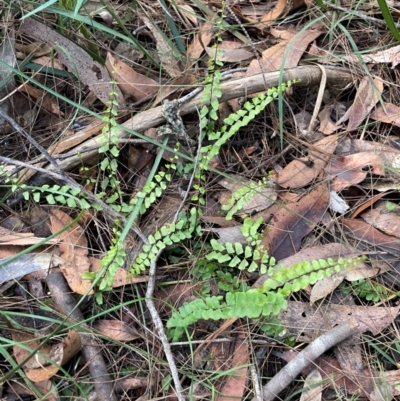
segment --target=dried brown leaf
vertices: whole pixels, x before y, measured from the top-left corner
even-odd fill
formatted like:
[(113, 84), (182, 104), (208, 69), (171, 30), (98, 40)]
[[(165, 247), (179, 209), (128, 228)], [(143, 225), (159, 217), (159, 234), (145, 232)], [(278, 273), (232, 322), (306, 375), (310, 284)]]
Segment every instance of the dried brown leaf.
[(310, 303), (313, 304), (318, 300), (323, 298), (334, 291), (343, 281), (344, 279), (343, 275), (339, 274), (336, 274), (330, 277), (326, 277), (318, 281), (313, 287), (311, 291), (310, 298)]
[(338, 143), (338, 135), (332, 135), (317, 142), (310, 147), (309, 156), (296, 160), (291, 161), (279, 174), (277, 181), (279, 185), (285, 188), (299, 188), (308, 185), (312, 180), (316, 178), (321, 171), (326, 165), (331, 155), (335, 150)]
[(379, 78), (372, 79), (368, 76), (365, 76), (361, 81), (355, 97), (355, 99), (352, 105), (345, 114), (336, 124), (338, 126), (348, 120), (347, 131), (350, 132), (358, 128), (362, 122), (368, 115), (379, 99), (379, 94), (381, 94), (383, 90), (383, 81)]
[(395, 237), (400, 239), (400, 209), (397, 204), (381, 201), (377, 203), (375, 208), (368, 210), (361, 214), (361, 217), (368, 223), (387, 234)]
[(368, 171), (366, 168), (367, 166), (372, 174), (381, 175), (385, 175), (385, 170), (383, 167), (384, 163), (380, 156), (371, 152), (362, 152), (342, 157), (338, 156), (331, 159), (326, 169), (327, 174), (334, 176), (336, 176), (331, 185), (331, 190), (336, 191), (340, 191), (352, 185), (360, 183), (366, 178)]
[[(0, 226), (0, 246), (18, 245), (19, 246), (36, 244), (44, 240), (46, 238), (35, 237), (34, 233), (17, 233), (6, 229)], [(47, 240), (45, 244), (57, 244), (59, 240), (55, 239)]]
[(39, 57), (32, 59), (32, 63), (38, 64), (43, 66), (46, 67), (50, 67), (55, 69), (64, 70), (64, 68), (61, 62), (53, 57), (46, 56), (43, 56)]
[(132, 327), (122, 321), (118, 320), (100, 320), (93, 324), (94, 329), (95, 329), (105, 336), (117, 341), (121, 341), (122, 342), (127, 341), (131, 341), (140, 337), (138, 334)]
[[(22, 367), (28, 379), (34, 382), (39, 382), (50, 379), (59, 371), (60, 367), (66, 363), (75, 355), (80, 351), (82, 345), (80, 336), (78, 332), (74, 330), (69, 330), (68, 334), (62, 341), (52, 346), (46, 344), (41, 347), (41, 342), (32, 335), (18, 330), (12, 330), (13, 340), (17, 343), (24, 343), (24, 346), (31, 350), (22, 348), (17, 345), (13, 347), (15, 360), (20, 364), (25, 363)], [(25, 362), (28, 357), (33, 355), (33, 350), (39, 349), (34, 357)]]
[(196, 16), (196, 12), (194, 8), (190, 5), (186, 4), (185, 0), (177, 0), (176, 2), (179, 6), (177, 9), (181, 14), (191, 22), (194, 27), (198, 27), (199, 22), (198, 18)]
[(215, 233), (219, 235), (219, 242), (223, 244), (227, 242), (234, 243), (238, 243), (247, 244), (247, 240), (242, 233), (242, 226), (231, 226), (233, 227), (213, 228), (209, 229), (208, 231)]
[(366, 55), (352, 55), (343, 57), (343, 59), (352, 62), (359, 63), (359, 57), (361, 57), (365, 63), (371, 63), (375, 64), (380, 63), (392, 63), (392, 68), (395, 68), (400, 62), (400, 44), (399, 46), (395, 46), (379, 52), (373, 53)]
[(314, 369), (308, 374), (304, 383), (304, 390), (301, 394), (300, 401), (321, 401), (322, 397), (322, 392), (323, 388), (322, 379), (321, 373)]
[(262, 244), (269, 254), (275, 257), (278, 261), (293, 254), (299, 250), (302, 240), (315, 226), (319, 222), (326, 211), (329, 204), (329, 190), (325, 184), (320, 184), (312, 191), (297, 202), (286, 205), (285, 208), (281, 207), (279, 211), (275, 214), (270, 223), (265, 230), (263, 235)]
[(154, 385), (156, 379), (155, 378), (151, 378), (146, 376), (147, 377), (124, 377), (120, 379), (117, 380), (115, 384), (116, 386), (116, 391), (119, 392), (124, 393), (127, 391), (139, 388), (146, 388), (147, 391), (149, 387), (150, 386)]
[(133, 69), (123, 62), (114, 58), (111, 53), (107, 53), (106, 65), (109, 71), (115, 72), (115, 79), (119, 87), (124, 94), (132, 97), (135, 102), (142, 100), (157, 93), (159, 86), (158, 82), (148, 77), (133, 70)]
[(284, 68), (291, 68), (297, 66), (304, 52), (310, 43), (318, 37), (323, 32), (308, 30), (295, 35), (290, 32), (287, 36), (294, 36), (289, 39), (284, 39), (279, 43), (263, 51), (261, 60), (262, 68), (258, 60), (253, 60), (250, 64), (246, 72), (246, 76), (250, 76), (263, 72), (279, 71), (284, 62)]
[(331, 120), (330, 115), (331, 117), (331, 112), (333, 108), (333, 105), (327, 105), (322, 109), (318, 115), (318, 118), (320, 122), (320, 126), (319, 126), (318, 130), (325, 135), (330, 135), (338, 129), (337, 125)]
[(263, 15), (261, 19), (259, 24), (255, 25), (258, 29), (263, 30), (267, 28), (274, 23), (277, 18), (279, 18), (285, 9), (287, 4), (287, 0), (278, 0), (273, 10), (270, 11)]
[(350, 269), (344, 272), (343, 273), (344, 278), (348, 281), (353, 281), (375, 277), (377, 275), (381, 272), (381, 269), (368, 266), (363, 263), (362, 264), (360, 263), (358, 267)]
[(140, 17), (153, 36), (156, 43), (157, 52), (161, 62), (162, 68), (173, 78), (179, 77), (183, 74), (184, 70), (179, 60), (178, 55), (173, 54), (172, 50), (166, 41), (165, 37), (159, 32), (158, 27), (153, 24), (143, 13), (140, 13)]
[[(353, 140), (347, 139), (340, 143), (336, 150), (338, 155), (347, 155), (350, 153), (370, 152), (380, 157), (384, 166), (388, 167), (392, 167), (396, 169), (400, 167), (400, 151), (388, 145), (383, 144), (376, 141), (371, 141), (352, 139)], [(388, 174), (387, 170), (384, 171)]]
[[(371, 370), (367, 368), (356, 372), (348, 372), (344, 370), (337, 359), (327, 356), (322, 356), (314, 363), (317, 365), (317, 369), (327, 387), (335, 390), (342, 389), (348, 394), (352, 394), (354, 396), (366, 397), (371, 389), (373, 388), (374, 382), (373, 378), (371, 376)], [(305, 369), (305, 373), (310, 369)]]
[(370, 117), (375, 120), (394, 125), (400, 128), (400, 107), (395, 105), (391, 103), (384, 102), (384, 108), (382, 105), (378, 105), (375, 109), (371, 114)]
[(50, 209), (49, 215), (53, 234), (62, 230), (65, 230), (56, 237), (60, 242), (59, 248), (61, 257), (66, 262), (62, 267), (63, 273), (71, 289), (75, 292), (82, 295), (88, 293), (91, 286), (91, 281), (82, 279), (83, 274), (90, 271), (90, 261), (88, 257), (88, 246), (85, 234), (81, 227), (77, 224), (72, 225), (66, 231), (64, 227), (71, 225), (73, 220), (68, 214), (56, 209)]
[(118, 107), (122, 109), (125, 108), (125, 101), (119, 89), (112, 86), (110, 76), (106, 68), (94, 60), (80, 47), (65, 37), (49, 28), (43, 24), (31, 18), (27, 18), (20, 24), (20, 32), (26, 34), (30, 37), (44, 42), (57, 49), (59, 59), (68, 69), (72, 73), (76, 75), (84, 84), (89, 86), (90, 89), (97, 97), (101, 101), (106, 105), (110, 98), (109, 92), (117, 91), (117, 97)]
[(208, 22), (206, 22), (200, 29), (198, 33), (196, 33), (193, 40), (188, 47), (187, 51), (188, 59), (193, 63), (197, 62), (199, 58), (214, 36), (214, 25)]
[(340, 219), (339, 222), (342, 226), (342, 230), (348, 235), (353, 238), (373, 246), (374, 248), (378, 248), (391, 254), (398, 257), (400, 256), (400, 240), (391, 236), (387, 235), (376, 229), (371, 225), (361, 220), (353, 219)]
[(220, 61), (233, 63), (248, 60), (254, 58), (254, 54), (250, 51), (240, 48), (240, 43), (226, 41), (221, 43), (218, 47), (218, 52), (216, 52), (216, 49), (211, 47), (206, 47), (205, 49), (209, 57), (215, 57)]
[(281, 42), (269, 48), (262, 52), (261, 65), (259, 60), (252, 60), (249, 65), (246, 72), (246, 76), (250, 76), (258, 74), (263, 70), (266, 72), (274, 71), (278, 71), (281, 66), (283, 56), (290, 40), (282, 40)]
[(359, 333), (370, 332), (374, 335), (378, 334), (394, 321), (400, 309), (400, 306), (392, 307), (380, 307), (337, 305), (332, 303), (313, 306), (308, 303), (289, 301), (287, 309), (279, 314), (278, 317), (291, 334), (295, 336), (297, 341), (302, 342), (310, 342), (329, 329), (346, 321), (350, 321), (354, 324), (358, 324), (358, 329)]
[(38, 42), (24, 43), (17, 43), (16, 42), (15, 47), (18, 51), (23, 53), (25, 57), (28, 57), (33, 55), (35, 57), (39, 57), (43, 56), (50, 55), (52, 51), (52, 47), (39, 41)]

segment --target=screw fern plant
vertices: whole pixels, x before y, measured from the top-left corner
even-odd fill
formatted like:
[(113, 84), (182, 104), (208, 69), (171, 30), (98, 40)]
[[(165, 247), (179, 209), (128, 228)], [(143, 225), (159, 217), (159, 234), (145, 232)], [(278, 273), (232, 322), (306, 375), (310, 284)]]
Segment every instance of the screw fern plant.
[[(204, 196), (205, 190), (203, 184), (211, 161), (219, 152), (222, 146), (226, 144), (231, 137), (246, 125), (283, 91), (295, 81), (284, 83), (279, 87), (269, 89), (266, 97), (264, 93), (245, 103), (244, 108), (232, 114), (225, 120), (221, 130), (216, 132), (215, 126), (219, 105), (218, 99), (222, 94), (220, 90), (220, 76), (219, 71), (213, 71), (218, 62), (213, 59), (209, 68), (211, 73), (207, 78), (203, 96), (205, 101), (211, 99), (210, 105), (202, 108), (200, 112), (202, 131), (207, 139), (214, 141), (213, 145), (201, 147), (198, 164), (190, 163), (184, 166), (175, 161), (171, 161), (169, 168), (179, 174), (194, 174), (196, 181), (193, 186), (195, 194), (191, 196), (191, 201), (199, 206), (191, 208), (189, 212), (181, 213), (178, 222), (173, 224), (167, 224), (163, 226), (148, 238), (150, 245), (145, 245), (130, 269), (131, 274), (136, 275), (148, 268), (160, 250), (184, 240), (188, 240), (201, 233), (200, 221), (201, 213), (201, 206), (205, 204)], [(263, 187), (261, 185), (247, 190), (245, 196), (240, 196), (239, 206), (233, 205), (231, 215), (241, 204), (242, 200), (252, 196)], [(159, 181), (152, 190), (161, 195), (163, 189)], [(242, 261), (240, 266), (246, 268), (246, 261)], [(143, 207), (141, 212), (145, 212), (147, 208)], [(252, 264), (254, 267), (255, 259)]]
[[(263, 324), (270, 335), (277, 335), (282, 331), (276, 316), (287, 307), (287, 297), (293, 293), (304, 289), (322, 279), (354, 265), (365, 258), (363, 256), (354, 258), (334, 260), (330, 258), (301, 263), (288, 267), (278, 264), (260, 245), (260, 236), (255, 233), (262, 223), (261, 219), (255, 222), (248, 218), (244, 222), (242, 231), (247, 241), (246, 245), (227, 242), (223, 244), (215, 240), (210, 241), (212, 251), (206, 255), (205, 260), (216, 262), (211, 272), (217, 279), (225, 279), (225, 285), (218, 288), (226, 291), (224, 295), (200, 298), (185, 304), (175, 311), (167, 322), (170, 338), (174, 341), (178, 341), (189, 326), (202, 319), (207, 320), (215, 320), (244, 317), (258, 319), (263, 318)], [(225, 268), (231, 271), (233, 267), (237, 270), (236, 275), (239, 275), (240, 270), (255, 271), (266, 274), (266, 279), (260, 288), (247, 288), (243, 286), (239, 287), (239, 282), (232, 279), (232, 272), (224, 273)], [(206, 272), (210, 278), (210, 269)], [(265, 317), (271, 323), (267, 325)]]

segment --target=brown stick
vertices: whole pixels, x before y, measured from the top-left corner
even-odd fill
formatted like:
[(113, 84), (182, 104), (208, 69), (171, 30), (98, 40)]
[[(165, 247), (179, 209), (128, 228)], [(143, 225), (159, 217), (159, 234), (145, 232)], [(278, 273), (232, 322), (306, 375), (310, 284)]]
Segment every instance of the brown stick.
[[(263, 399), (266, 401), (271, 401), (275, 399), (281, 391), (285, 389), (301, 372), (306, 367), (313, 361), (329, 349), (349, 337), (358, 332), (358, 325), (351, 322), (347, 322), (331, 329), (316, 339), (311, 343), (292, 360), (263, 387)], [(254, 397), (252, 401), (257, 401)]]
[[(98, 401), (103, 400), (117, 401), (117, 397), (114, 393), (114, 385), (108, 373), (107, 367), (102, 355), (100, 347), (95, 338), (92, 334), (80, 333), (83, 345), (82, 352), (88, 364), (90, 373), (93, 380)], [(62, 273), (52, 273), (47, 276), (46, 281), (51, 293), (53, 299), (59, 310), (75, 322), (80, 321), (84, 321), (84, 318), (76, 303), (75, 299), (71, 296), (71, 291)], [(82, 323), (82, 327), (86, 326)]]

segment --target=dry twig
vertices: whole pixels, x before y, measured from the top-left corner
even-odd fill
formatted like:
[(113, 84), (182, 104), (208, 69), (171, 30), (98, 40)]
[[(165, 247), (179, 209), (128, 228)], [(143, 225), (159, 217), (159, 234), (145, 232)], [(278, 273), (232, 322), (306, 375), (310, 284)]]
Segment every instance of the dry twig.
[(185, 398), (183, 394), (183, 389), (180, 382), (178, 372), (172, 353), (170, 344), (165, 333), (163, 324), (154, 304), (153, 297), (156, 279), (157, 260), (162, 251), (160, 251), (156, 259), (152, 261), (150, 266), (148, 284), (146, 292), (146, 305), (151, 315), (154, 326), (161, 341), (163, 346), (163, 349), (167, 359), (177, 395), (178, 401), (185, 401)]

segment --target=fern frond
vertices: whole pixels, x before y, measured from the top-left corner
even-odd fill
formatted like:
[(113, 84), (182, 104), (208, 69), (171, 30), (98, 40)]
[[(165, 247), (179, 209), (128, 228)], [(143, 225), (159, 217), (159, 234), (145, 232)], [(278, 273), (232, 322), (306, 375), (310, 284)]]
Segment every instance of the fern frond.
[(256, 191), (260, 191), (264, 188), (263, 182), (258, 183), (258, 185), (252, 182), (249, 186), (244, 186), (238, 190), (232, 193), (232, 197), (228, 200), (226, 204), (222, 205), (222, 210), (227, 211), (226, 219), (231, 220), (234, 214), (241, 210), (246, 203), (258, 192)]
[(278, 265), (268, 271), (269, 276), (263, 284), (263, 291), (266, 292), (274, 290), (284, 296), (288, 296), (292, 293), (304, 289), (325, 277), (328, 277), (336, 273), (347, 269), (357, 264), (361, 261), (365, 260), (365, 256), (361, 256), (356, 258), (340, 258), (336, 261), (330, 258), (316, 260), (309, 262), (298, 263), (291, 267), (285, 267), (281, 265)]
[[(322, 260), (316, 260), (297, 264), (291, 267), (285, 267), (281, 265), (270, 267), (268, 272), (269, 276), (260, 289), (250, 289), (246, 291), (227, 292), (224, 300), (222, 296), (196, 300), (182, 306), (178, 311), (174, 311), (166, 326), (171, 329), (171, 335), (176, 342), (187, 327), (201, 319), (209, 319), (214, 320), (245, 317), (249, 318), (270, 317), (278, 315), (282, 309), (287, 307), (286, 298), (292, 293), (303, 289), (323, 278), (353, 266), (366, 258), (363, 256), (355, 258), (339, 258), (336, 262), (332, 259)], [(212, 239), (211, 244), (213, 251), (205, 257), (210, 260), (217, 260), (226, 263), (235, 259), (237, 254), (246, 254), (246, 247), (237, 247), (232, 244), (221, 244)]]
[(144, 199), (139, 210), (139, 214), (144, 214), (150, 207), (163, 193), (166, 189), (168, 184), (171, 180), (172, 176), (170, 172), (164, 172), (162, 171), (155, 175), (154, 180), (147, 185), (142, 188), (142, 190), (137, 193), (135, 198), (130, 202), (133, 207), (137, 202), (138, 204), (139, 199)]
[(198, 223), (198, 210), (195, 208), (191, 208), (188, 215), (183, 212), (179, 215), (179, 219), (177, 223), (166, 224), (153, 234), (148, 237), (149, 245), (143, 245), (141, 253), (137, 257), (130, 270), (131, 274), (136, 275), (140, 273), (150, 266), (151, 262), (157, 259), (159, 252), (171, 245), (180, 243), (185, 240), (193, 237), (193, 235), (198, 233), (200, 227)]
[(233, 293), (229, 292), (226, 295), (226, 302), (222, 301), (223, 297), (209, 297), (204, 300), (197, 299), (180, 307), (178, 311), (174, 312), (172, 316), (167, 323), (167, 328), (171, 329), (170, 331), (173, 341), (177, 341), (183, 333), (184, 329), (201, 319), (210, 320), (217, 320), (241, 317), (258, 318), (261, 316), (277, 315), (283, 309), (287, 308), (287, 302), (284, 297), (276, 293), (269, 293), (265, 294), (257, 289), (251, 289), (245, 292), (237, 292)]
[(238, 242), (234, 244), (227, 242), (222, 244), (213, 238), (210, 242), (213, 251), (206, 255), (206, 260), (216, 260), (221, 264), (225, 264), (230, 267), (235, 267), (241, 270), (246, 270), (250, 272), (254, 272), (259, 268), (262, 274), (267, 271), (267, 270), (271, 261), (268, 254), (260, 247), (255, 248), (249, 245), (244, 246)]
[(219, 152), (221, 148), (234, 134), (238, 132), (240, 128), (247, 126), (251, 120), (252, 120), (260, 113), (264, 110), (266, 106), (274, 100), (279, 94), (284, 92), (289, 87), (299, 80), (294, 80), (283, 83), (277, 87), (268, 89), (267, 94), (261, 94), (249, 101), (245, 103), (242, 109), (235, 113), (232, 113), (229, 117), (224, 120), (224, 125), (221, 130), (213, 135), (212, 139), (217, 141), (211, 146), (203, 147), (200, 152), (204, 155), (201, 163), (201, 168), (207, 169), (209, 161), (215, 157)]

